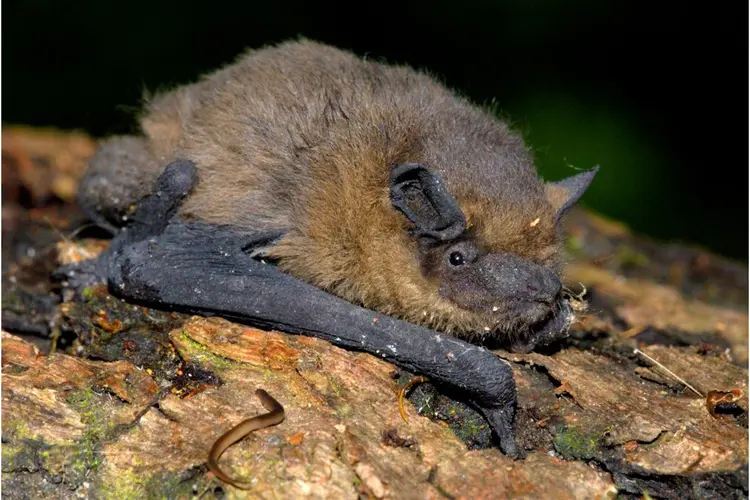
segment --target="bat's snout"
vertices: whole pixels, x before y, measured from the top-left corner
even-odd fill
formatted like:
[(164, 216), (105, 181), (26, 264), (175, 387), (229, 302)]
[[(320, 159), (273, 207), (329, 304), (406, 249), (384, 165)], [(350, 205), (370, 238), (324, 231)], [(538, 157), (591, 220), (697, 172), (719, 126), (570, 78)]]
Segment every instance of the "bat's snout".
[(463, 308), (490, 315), (497, 324), (505, 324), (509, 322), (519, 322), (530, 326), (549, 319), (554, 316), (560, 299), (562, 287), (560, 280), (553, 271), (537, 263), (509, 253), (483, 255), (473, 264), (450, 274), (441, 282), (441, 294)]
[(495, 295), (515, 299), (520, 301), (537, 302), (551, 305), (555, 303), (562, 289), (562, 285), (557, 275), (551, 270), (539, 264), (511, 254), (494, 254), (483, 257), (479, 263), (479, 273), (485, 286)]

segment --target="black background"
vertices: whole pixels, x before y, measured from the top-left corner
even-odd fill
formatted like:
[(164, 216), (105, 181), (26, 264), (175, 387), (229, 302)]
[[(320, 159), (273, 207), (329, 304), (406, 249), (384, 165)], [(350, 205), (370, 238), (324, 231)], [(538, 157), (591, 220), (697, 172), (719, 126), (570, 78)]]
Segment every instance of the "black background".
[(3, 122), (83, 129), (97, 136), (133, 130), (133, 114), (145, 89), (154, 90), (189, 81), (233, 59), (244, 49), (302, 35), (375, 57), (427, 68), (481, 104), (494, 101), (501, 116), (509, 118), (534, 149), (542, 176), (555, 180), (600, 163), (602, 169), (582, 203), (659, 239), (693, 242), (738, 259), (747, 259), (748, 225), (748, 87), (747, 4), (742, 2), (685, 3), (634, 0), (578, 1), (571, 0), (360, 2), (322, 3), (310, 1), (263, 2), (169, 1), (20, 0), (3, 2)]

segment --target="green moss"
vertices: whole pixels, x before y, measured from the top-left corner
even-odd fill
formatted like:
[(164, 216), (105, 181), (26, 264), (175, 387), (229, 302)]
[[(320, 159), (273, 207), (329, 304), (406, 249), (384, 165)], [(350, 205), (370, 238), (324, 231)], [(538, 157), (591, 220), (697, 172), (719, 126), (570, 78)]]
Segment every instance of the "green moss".
[[(40, 466), (51, 473), (61, 472), (64, 461), (59, 458), (66, 453), (70, 454), (70, 446), (50, 446), (31, 431), (26, 423), (20, 420), (11, 419), (3, 422), (2, 468), (3, 472), (8, 472), (21, 470), (32, 471), (38, 470)], [(57, 453), (58, 449), (63, 451)]]
[(18, 419), (10, 419), (8, 420), (3, 420), (3, 438), (4, 442), (9, 438), (16, 440), (30, 439), (34, 437), (31, 433), (25, 421)]
[(152, 475), (144, 474), (142, 470), (127, 469), (117, 471), (114, 477), (94, 486), (96, 498), (119, 500), (133, 500), (145, 498), (151, 499), (188, 498), (193, 496), (192, 487), (193, 481), (183, 481), (176, 475), (156, 474)]
[(192, 339), (185, 330), (182, 330), (182, 337), (183, 343), (177, 347), (181, 352), (183, 358), (189, 359), (202, 367), (210, 371), (221, 371), (240, 366), (240, 363), (217, 355), (198, 342)]
[(441, 410), (443, 418), (447, 418), (453, 432), (464, 442), (468, 444), (481, 442), (485, 438), (485, 434), (489, 431), (485, 420), (479, 415), (460, 404), (453, 402)]
[(82, 295), (85, 300), (88, 300), (94, 297), (95, 290), (91, 287), (88, 287), (83, 290)]
[(335, 377), (329, 372), (325, 372), (327, 376), (328, 386), (331, 390), (334, 396), (338, 398), (342, 398), (342, 396), (346, 390), (340, 380)]
[(66, 482), (76, 484), (83, 480), (89, 471), (97, 468), (101, 462), (98, 451), (100, 442), (114, 436), (115, 426), (111, 419), (110, 413), (102, 402), (102, 397), (90, 388), (74, 392), (66, 398), (66, 403), (74, 409), (79, 415), (82, 423), (86, 426), (81, 440), (77, 445), (65, 468)]
[(114, 425), (110, 418), (109, 412), (102, 403), (103, 396), (97, 393), (92, 388), (86, 388), (72, 393), (66, 399), (66, 403), (74, 409), (79, 414), (82, 423), (86, 425), (86, 429), (85, 433), (97, 438), (104, 437), (114, 429)]
[(1, 448), (2, 462), (2, 472), (8, 472), (24, 468), (29, 464), (34, 462), (30, 460), (25, 452), (26, 448), (23, 444), (15, 443), (4, 443)]
[(598, 432), (592, 433), (586, 433), (579, 429), (569, 427), (558, 429), (554, 442), (555, 449), (566, 458), (585, 459), (589, 459), (594, 458), (596, 452), (600, 441), (600, 436)]
[(34, 463), (25, 442), (34, 438), (30, 435), (28, 427), (25, 422), (15, 419), (3, 421), (3, 444), (1, 448), (2, 454), (2, 470), (6, 472), (23, 468)]
[(351, 406), (344, 404), (343, 405), (339, 399), (335, 404), (334, 408), (334, 414), (338, 417), (342, 419), (347, 419), (352, 416), (353, 412)]

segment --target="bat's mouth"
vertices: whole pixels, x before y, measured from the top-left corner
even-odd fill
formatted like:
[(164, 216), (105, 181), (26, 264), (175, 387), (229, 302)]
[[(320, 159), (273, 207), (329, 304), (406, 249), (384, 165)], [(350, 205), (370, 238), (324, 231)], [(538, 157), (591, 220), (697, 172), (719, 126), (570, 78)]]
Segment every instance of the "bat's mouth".
[(560, 339), (567, 337), (569, 328), (573, 321), (574, 317), (573, 312), (567, 300), (561, 298), (556, 304), (553, 312), (547, 317), (531, 326), (529, 334), (512, 345), (511, 349), (516, 352), (529, 352), (537, 347), (547, 345)]

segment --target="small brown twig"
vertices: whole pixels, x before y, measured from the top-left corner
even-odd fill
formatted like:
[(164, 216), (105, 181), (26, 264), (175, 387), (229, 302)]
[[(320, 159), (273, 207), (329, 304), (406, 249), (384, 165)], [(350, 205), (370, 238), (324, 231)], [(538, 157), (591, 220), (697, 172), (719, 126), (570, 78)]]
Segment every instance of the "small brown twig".
[(659, 367), (675, 379), (680, 382), (695, 393), (702, 398), (706, 397), (700, 392), (683, 379), (670, 370), (664, 365), (645, 353), (640, 350), (636, 348), (634, 351), (635, 354), (639, 354), (653, 363)]

